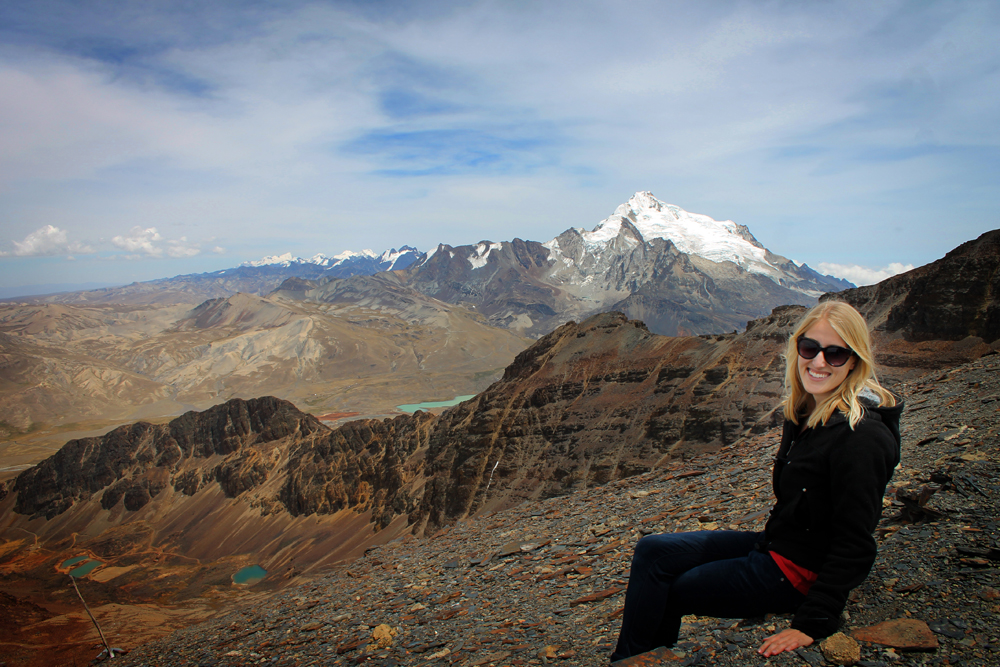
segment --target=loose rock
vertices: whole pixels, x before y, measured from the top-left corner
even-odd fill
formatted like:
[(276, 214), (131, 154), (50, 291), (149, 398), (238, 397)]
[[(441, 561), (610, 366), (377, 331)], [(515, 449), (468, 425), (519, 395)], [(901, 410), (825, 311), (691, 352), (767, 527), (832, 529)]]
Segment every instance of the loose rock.
[(821, 641), (820, 648), (827, 661), (836, 665), (854, 665), (860, 658), (860, 647), (858, 643), (851, 638), (839, 632)]
[(934, 650), (940, 645), (926, 622), (915, 619), (894, 619), (870, 627), (854, 630), (852, 634), (856, 639), (903, 650)]

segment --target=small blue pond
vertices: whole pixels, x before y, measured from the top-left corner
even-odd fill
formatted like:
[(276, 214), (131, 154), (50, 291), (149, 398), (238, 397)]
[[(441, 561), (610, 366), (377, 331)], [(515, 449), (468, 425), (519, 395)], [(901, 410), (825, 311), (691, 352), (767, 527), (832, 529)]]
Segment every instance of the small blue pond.
[(85, 555), (74, 557), (66, 560), (60, 564), (59, 568), (67, 568), (77, 563), (87, 560), (89, 557)]
[(465, 395), (463, 396), (458, 396), (450, 400), (442, 401), (430, 401), (421, 403), (400, 405), (396, 406), (398, 410), (409, 413), (413, 413), (419, 410), (424, 410), (432, 408), (450, 407), (458, 404), (462, 402), (475, 397), (475, 395)]
[(236, 584), (241, 584), (252, 585), (257, 583), (266, 577), (267, 573), (260, 565), (253, 565), (242, 568), (232, 576), (232, 581)]
[(88, 561), (72, 570), (68, 573), (73, 577), (80, 578), (84, 577), (100, 566), (104, 564), (102, 561), (94, 560), (88, 560)]

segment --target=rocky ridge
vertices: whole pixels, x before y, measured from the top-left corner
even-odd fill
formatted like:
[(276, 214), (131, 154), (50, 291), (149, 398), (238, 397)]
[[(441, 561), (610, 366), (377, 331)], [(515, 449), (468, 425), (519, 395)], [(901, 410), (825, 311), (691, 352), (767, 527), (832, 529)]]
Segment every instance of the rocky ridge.
[(996, 300), (1000, 290), (1000, 230), (993, 230), (961, 245), (938, 260), (900, 275), (891, 277), (875, 285), (846, 290), (835, 295), (824, 295), (820, 300), (832, 298), (849, 302), (861, 311), (875, 331), (881, 332), (886, 343), (901, 339), (910, 342), (971, 339), (966, 344), (975, 345), (975, 339), (990, 342), (1000, 339), (1000, 306)]
[[(652, 531), (761, 528), (770, 502), (769, 460), (779, 435), (777, 429), (747, 437), (720, 450), (627, 479), (463, 521), (423, 539), (404, 538), (368, 551), (365, 556), (309, 583), (283, 592), (264, 605), (238, 607), (215, 619), (135, 649), (121, 663), (125, 665), (326, 665), (330, 664), (437, 665), (605, 664), (617, 634), (632, 548), (639, 537)], [(1000, 633), (994, 619), (1000, 611), (1000, 526), (996, 511), (1000, 497), (1000, 357), (992, 355), (894, 387), (909, 404), (903, 416), (903, 458), (886, 495), (884, 516), (877, 532), (881, 549), (872, 573), (849, 601), (843, 631), (860, 636), (860, 666), (881, 667), (892, 665), (1000, 666)], [(787, 618), (726, 619), (686, 617), (679, 646), (647, 664), (706, 665), (832, 665), (817, 646), (762, 661), (754, 652), (764, 637), (787, 623)], [(883, 622), (907, 620), (927, 630), (922, 650), (900, 645)]]
[(492, 324), (521, 331), (533, 337), (548, 333), (567, 320), (583, 319), (595, 313), (614, 310), (645, 322), (651, 331), (670, 336), (729, 332), (742, 329), (748, 320), (759, 318), (778, 306), (788, 304), (812, 305), (818, 295), (852, 286), (848, 282), (822, 275), (765, 249), (745, 227), (689, 213), (655, 199), (650, 192), (639, 192), (591, 231), (572, 228), (546, 243), (517, 239), (498, 243), (483, 241), (474, 245), (454, 247), (442, 243), (401, 275), (407, 285), (418, 291), (450, 303), (462, 304), (486, 315)]
[[(13, 486), (15, 523), (41, 535), (56, 535), (62, 522), (91, 522), (96, 505), (115, 524), (133, 522), (133, 512), (176, 513), (183, 504), (219, 494), (268, 517), (283, 512), (293, 517), (351, 512), (368, 517), (377, 531), (394, 523), (420, 534), (486, 510), (494, 510), (647, 471), (669, 459), (713, 449), (771, 425), (781, 383), (779, 351), (801, 309), (790, 306), (755, 324), (748, 333), (723, 336), (672, 338), (658, 336), (620, 314), (597, 315), (582, 324), (568, 323), (517, 356), (500, 380), (475, 397), (436, 416), (423, 412), (381, 420), (354, 420), (332, 431), (287, 402), (272, 398), (233, 401), (156, 426), (142, 422), (119, 428), (102, 437), (71, 441), (54, 456), (18, 476)], [(278, 431), (268, 425), (276, 419), (287, 427)], [(50, 521), (66, 513), (50, 526), (36, 523), (43, 517)], [(205, 311), (190, 322), (216, 317)]]

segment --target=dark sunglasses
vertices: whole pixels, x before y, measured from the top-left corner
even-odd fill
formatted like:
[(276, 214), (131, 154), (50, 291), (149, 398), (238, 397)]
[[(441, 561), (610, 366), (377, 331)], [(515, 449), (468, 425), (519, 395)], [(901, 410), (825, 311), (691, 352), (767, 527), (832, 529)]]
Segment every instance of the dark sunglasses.
[(829, 346), (825, 347), (821, 346), (819, 342), (803, 336), (797, 339), (797, 351), (799, 356), (805, 359), (810, 360), (814, 358), (822, 351), (826, 363), (834, 367), (839, 367), (844, 365), (851, 357), (855, 353), (849, 348), (838, 346)]

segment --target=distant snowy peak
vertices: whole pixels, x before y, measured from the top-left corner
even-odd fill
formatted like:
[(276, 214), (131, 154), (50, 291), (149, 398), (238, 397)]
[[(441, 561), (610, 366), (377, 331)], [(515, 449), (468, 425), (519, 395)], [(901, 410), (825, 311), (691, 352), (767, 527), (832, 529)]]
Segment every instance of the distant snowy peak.
[(422, 254), (414, 247), (404, 245), (399, 248), (399, 250), (393, 249), (383, 252), (379, 259), (380, 263), (389, 266), (384, 270), (392, 270), (405, 268), (414, 262)]
[(291, 253), (286, 253), (279, 255), (267, 256), (259, 260), (243, 262), (240, 267), (260, 267), (272, 265), (286, 267), (296, 263), (306, 263), (301, 258), (293, 257)]
[(290, 252), (285, 254), (268, 256), (258, 260), (244, 262), (239, 266), (244, 267), (262, 267), (266, 266), (289, 267), (293, 265), (299, 265), (312, 264), (320, 266), (330, 266), (337, 263), (337, 258), (332, 258), (320, 253), (308, 259), (293, 256)]
[(392, 270), (405, 267), (412, 263), (420, 254), (416, 248), (404, 245), (397, 250), (394, 248), (379, 254), (369, 249), (364, 249), (359, 252), (347, 250), (332, 257), (319, 253), (308, 259), (295, 257), (290, 253), (268, 256), (258, 260), (243, 262), (240, 267), (257, 267), (272, 266), (285, 268), (295, 265), (314, 265), (330, 269), (347, 264), (362, 262), (378, 264), (379, 270)]
[(467, 259), (474, 269), (485, 267), (492, 251), (499, 250), (503, 247), (503, 243), (494, 243), (487, 241), (482, 241), (475, 247), (470, 255)]
[[(338, 263), (355, 258), (375, 258), (379, 256), (376, 253), (369, 249), (364, 249), (359, 252), (354, 252), (350, 250), (346, 250), (339, 254), (334, 256), (333, 259), (338, 260)], [(319, 258), (321, 255), (317, 255)]]
[[(668, 240), (683, 253), (698, 256), (714, 262), (730, 261), (751, 272), (774, 276), (780, 271), (767, 260), (767, 250), (753, 237), (748, 228), (728, 220), (719, 222), (706, 215), (690, 213), (676, 206), (659, 201), (648, 191), (635, 194), (592, 230), (577, 229), (588, 253), (601, 254), (613, 243), (633, 245), (659, 238)], [(559, 249), (560, 244), (558, 237), (543, 245), (553, 250)]]

